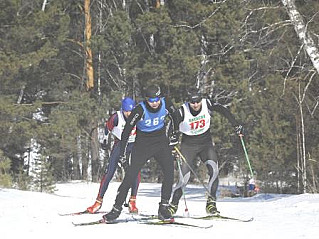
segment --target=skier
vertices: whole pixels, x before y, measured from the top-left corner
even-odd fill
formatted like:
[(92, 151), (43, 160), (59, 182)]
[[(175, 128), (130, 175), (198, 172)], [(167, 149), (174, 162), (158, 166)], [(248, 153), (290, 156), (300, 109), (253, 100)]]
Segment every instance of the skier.
[[(125, 150), (127, 150), (127, 140), (130, 132), (135, 125), (137, 127), (136, 140), (131, 155), (131, 161), (123, 181), (118, 189), (118, 193), (111, 211), (103, 216), (104, 220), (108, 221), (112, 221), (119, 217), (122, 210), (122, 205), (124, 202), (131, 182), (137, 175), (139, 171), (150, 158), (154, 158), (161, 166), (163, 173), (163, 177), (161, 192), (161, 200), (159, 204), (158, 215), (159, 219), (163, 220), (172, 218), (172, 215), (168, 209), (174, 178), (174, 166), (172, 158), (172, 149), (170, 145), (178, 144), (178, 140), (174, 134), (175, 129), (179, 125), (175, 124), (177, 111), (171, 101), (161, 95), (161, 90), (159, 86), (154, 85), (147, 88), (145, 100), (139, 103), (134, 109), (129, 117), (122, 134), (120, 155), (124, 155)], [(165, 118), (168, 114), (173, 126), (173, 133), (171, 137), (172, 141), (170, 143), (169, 138), (166, 134)]]
[(190, 170), (189, 166), (192, 166), (195, 159), (199, 157), (202, 162), (205, 163), (208, 170), (209, 178), (208, 189), (210, 192), (207, 199), (206, 208), (207, 213), (211, 215), (219, 214), (216, 205), (216, 193), (218, 185), (218, 177), (219, 171), (218, 166), (217, 155), (214, 149), (211, 136), (210, 129), (211, 116), (213, 111), (216, 111), (228, 119), (235, 128), (238, 135), (243, 132), (243, 127), (239, 124), (237, 122), (229, 111), (223, 106), (208, 99), (202, 97), (201, 93), (198, 90), (194, 89), (188, 92), (188, 101), (181, 106), (178, 112), (180, 113), (180, 119), (179, 130), (182, 134), (181, 141), (181, 152), (187, 163), (183, 163), (181, 166), (181, 170), (178, 182), (173, 190), (173, 197), (169, 209), (173, 215), (177, 212), (179, 201), (183, 193), (184, 188), (188, 183), (190, 176)]
[(256, 184), (255, 181), (255, 180), (253, 177), (249, 179), (248, 184), (248, 197), (251, 197), (257, 194), (259, 190), (259, 189)]
[[(130, 154), (135, 140), (136, 134), (136, 128), (134, 127), (129, 133), (127, 149), (126, 153), (126, 157), (120, 161), (120, 145), (121, 135), (125, 125), (128, 117), (135, 106), (136, 105), (134, 100), (128, 97), (127, 97), (122, 100), (121, 105), (121, 110), (116, 112), (106, 121), (105, 130), (105, 136), (110, 132), (114, 135), (115, 138), (113, 147), (110, 155), (109, 162), (108, 166), (103, 177), (101, 181), (99, 190), (98, 195), (94, 204), (86, 209), (88, 212), (94, 214), (101, 208), (103, 200), (104, 195), (115, 172), (118, 164), (121, 163), (125, 170), (128, 158)], [(140, 172), (135, 179), (136, 180), (132, 180), (133, 184), (130, 184), (131, 190), (131, 196), (128, 204), (130, 213), (138, 213), (138, 209), (136, 206), (136, 197), (140, 180)], [(104, 140), (102, 146), (105, 151), (107, 148), (106, 140)]]

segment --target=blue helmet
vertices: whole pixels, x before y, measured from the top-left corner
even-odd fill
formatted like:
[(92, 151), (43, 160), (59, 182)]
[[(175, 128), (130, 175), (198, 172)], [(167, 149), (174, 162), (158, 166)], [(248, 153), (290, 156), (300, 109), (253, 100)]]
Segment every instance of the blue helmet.
[(127, 97), (123, 99), (122, 102), (121, 109), (124, 111), (132, 111), (136, 104), (134, 100), (132, 98), (128, 97)]

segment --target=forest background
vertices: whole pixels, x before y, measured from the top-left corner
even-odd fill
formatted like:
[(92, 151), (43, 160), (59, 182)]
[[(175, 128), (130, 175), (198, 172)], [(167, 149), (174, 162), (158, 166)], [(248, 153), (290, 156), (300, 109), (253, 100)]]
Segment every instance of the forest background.
[[(319, 0), (219, 0), (214, 1), (176, 0), (67, 0), (2, 0), (0, 4), (0, 88), (0, 185), (42, 191), (53, 191), (55, 182), (73, 180), (87, 180), (98, 182), (103, 174), (107, 165), (112, 143), (112, 136), (108, 137), (109, 148), (105, 151), (101, 149), (105, 121), (114, 111), (119, 110), (121, 97), (129, 96), (142, 101), (144, 88), (153, 84), (160, 84), (166, 96), (170, 97), (177, 107), (184, 103), (188, 88), (197, 87), (204, 94), (227, 107), (243, 125), (245, 129), (244, 140), (253, 172), (263, 192), (294, 193), (318, 192), (319, 166), (319, 91), (318, 68), (314, 63), (317, 58), (312, 59), (305, 43), (301, 39), (291, 13), (294, 7), (300, 15), (296, 19), (303, 22), (308, 37), (316, 48), (319, 44)], [(228, 121), (216, 113), (213, 117), (212, 136), (218, 154), (221, 177), (232, 177), (244, 180), (249, 177), (250, 173), (241, 142)], [(151, 161), (144, 167), (142, 175), (144, 181), (157, 181), (159, 173), (156, 163)], [(206, 171), (200, 163), (196, 165), (200, 178), (206, 180)]]

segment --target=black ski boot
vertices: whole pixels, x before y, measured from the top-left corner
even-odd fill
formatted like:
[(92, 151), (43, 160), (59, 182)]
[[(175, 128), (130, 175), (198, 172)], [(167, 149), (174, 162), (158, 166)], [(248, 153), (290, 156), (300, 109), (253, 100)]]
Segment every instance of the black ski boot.
[(169, 205), (168, 200), (163, 200), (159, 203), (158, 216), (159, 220), (168, 220), (173, 219), (173, 216), (170, 210), (169, 209)]
[(218, 215), (221, 213), (217, 210), (216, 203), (216, 198), (209, 196), (207, 200), (206, 206), (206, 210), (207, 214), (212, 215)]
[(172, 215), (176, 214), (176, 213), (178, 209), (178, 204), (176, 204), (172, 202), (169, 204), (168, 210), (171, 212)]
[(103, 214), (103, 219), (106, 221), (111, 222), (109, 221), (113, 221), (119, 217), (121, 213), (122, 209), (122, 207), (120, 206), (114, 205), (111, 211), (107, 213), (104, 216)]

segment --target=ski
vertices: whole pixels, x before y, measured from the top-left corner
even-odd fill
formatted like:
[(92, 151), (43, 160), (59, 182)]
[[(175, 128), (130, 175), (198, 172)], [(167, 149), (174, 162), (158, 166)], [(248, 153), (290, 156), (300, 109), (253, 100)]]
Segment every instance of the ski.
[(220, 215), (207, 215), (207, 216), (191, 217), (189, 218), (195, 219), (210, 220), (219, 219), (226, 220), (230, 220), (242, 222), (249, 222), (253, 221), (254, 218), (253, 217), (248, 219), (244, 219), (232, 217)]
[[(90, 213), (86, 210), (84, 211), (75, 212), (67, 213), (59, 213), (60, 216), (74, 216), (79, 215), (90, 214), (92, 213)], [(108, 212), (105, 211), (99, 211), (97, 212), (93, 213), (95, 214), (104, 214)]]
[(174, 218), (170, 220), (159, 220), (157, 215), (153, 215), (143, 214), (140, 213), (138, 218), (133, 216), (132, 215), (133, 220), (135, 220), (139, 221), (140, 224), (157, 225), (163, 225), (170, 224), (182, 226), (189, 227), (194, 227), (198, 228), (207, 229), (213, 227), (213, 225), (205, 226), (201, 226), (193, 224), (188, 223), (184, 223), (176, 221), (175, 220)]
[(131, 215), (131, 217), (135, 220), (139, 220), (143, 221), (148, 220), (158, 219), (158, 216), (156, 215), (142, 214), (138, 214), (136, 215)]
[(78, 223), (71, 222), (75, 226), (88, 226), (92, 225), (109, 224), (127, 223), (130, 222), (137, 222), (138, 224), (153, 225), (173, 225), (178, 226), (191, 227), (203, 229), (207, 229), (213, 227), (213, 225), (206, 226), (202, 226), (193, 224), (178, 222), (173, 219), (171, 220), (157, 220), (153, 218), (148, 217), (145, 217), (141, 218), (135, 218), (129, 219), (131, 218), (123, 219), (119, 219), (112, 221), (106, 221), (102, 219), (95, 221)]
[(128, 220), (121, 220), (107, 221), (103, 219), (100, 219), (100, 220), (88, 222), (76, 223), (72, 222), (73, 225), (76, 226), (88, 226), (92, 225), (107, 224), (114, 224), (126, 222), (130, 221)]
[[(226, 220), (230, 220), (242, 222), (250, 222), (254, 220), (254, 218), (253, 217), (248, 219), (244, 219), (232, 217), (222, 215), (218, 214), (214, 215), (198, 216), (192, 216), (188, 217), (175, 215), (174, 217), (177, 218), (189, 218), (194, 219), (211, 220), (217, 219)], [(157, 219), (157, 215), (150, 215), (144, 214), (140, 214), (138, 215), (143, 217), (142, 220), (146, 220)]]
[(173, 219), (171, 220), (162, 220), (152, 221), (146, 220), (139, 222), (140, 224), (153, 225), (173, 225), (187, 227), (191, 227), (203, 229), (208, 229), (213, 227), (213, 225), (206, 226), (202, 226), (194, 224), (179, 222)]

